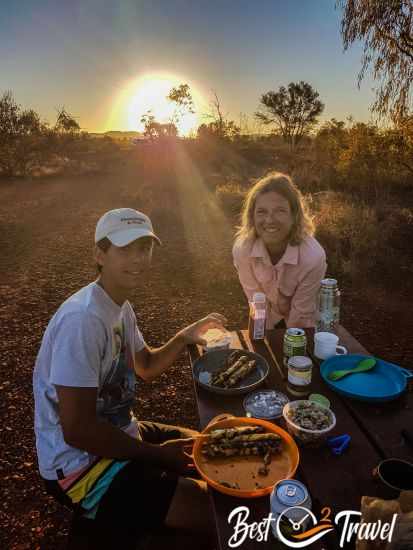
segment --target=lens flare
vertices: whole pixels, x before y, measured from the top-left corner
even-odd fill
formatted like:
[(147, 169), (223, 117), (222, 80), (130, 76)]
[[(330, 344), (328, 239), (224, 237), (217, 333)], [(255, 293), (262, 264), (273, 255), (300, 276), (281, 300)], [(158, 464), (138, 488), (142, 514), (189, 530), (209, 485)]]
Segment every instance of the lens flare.
[(141, 121), (142, 116), (150, 110), (156, 121), (162, 123), (168, 123), (172, 121), (177, 108), (176, 103), (170, 101), (167, 97), (171, 90), (182, 84), (188, 84), (193, 101), (195, 113), (191, 113), (183, 111), (177, 118), (175, 122), (180, 136), (187, 136), (196, 131), (199, 124), (200, 113), (206, 110), (206, 106), (202, 95), (194, 84), (184, 77), (180, 77), (165, 73), (148, 73), (128, 82), (116, 98), (112, 111), (106, 125), (107, 129), (113, 129), (143, 132), (144, 125)]

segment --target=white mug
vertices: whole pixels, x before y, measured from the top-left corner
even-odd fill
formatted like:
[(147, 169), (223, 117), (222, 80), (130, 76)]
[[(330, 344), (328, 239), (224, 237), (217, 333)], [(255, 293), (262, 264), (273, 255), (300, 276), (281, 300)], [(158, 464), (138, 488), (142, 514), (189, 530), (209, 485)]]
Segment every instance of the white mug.
[(317, 358), (325, 360), (336, 355), (344, 355), (348, 353), (347, 349), (344, 346), (338, 345), (339, 338), (335, 334), (328, 332), (317, 332), (314, 336), (314, 354)]

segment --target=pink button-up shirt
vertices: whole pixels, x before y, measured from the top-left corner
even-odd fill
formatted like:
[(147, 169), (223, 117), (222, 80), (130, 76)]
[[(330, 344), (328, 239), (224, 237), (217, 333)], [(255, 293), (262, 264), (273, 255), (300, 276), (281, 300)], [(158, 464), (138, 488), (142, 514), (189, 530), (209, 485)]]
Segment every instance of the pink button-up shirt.
[(277, 264), (273, 265), (268, 252), (261, 238), (251, 241), (247, 240), (242, 243), (236, 241), (233, 248), (233, 258), (235, 267), (238, 272), (240, 282), (249, 301), (255, 292), (264, 292), (267, 298), (267, 328), (273, 328), (280, 320), (284, 319), (288, 327), (297, 327), (306, 328), (315, 326), (316, 299), (320, 284), (326, 273), (326, 256), (324, 250), (315, 238), (308, 236), (297, 246), (288, 245), (284, 254)]

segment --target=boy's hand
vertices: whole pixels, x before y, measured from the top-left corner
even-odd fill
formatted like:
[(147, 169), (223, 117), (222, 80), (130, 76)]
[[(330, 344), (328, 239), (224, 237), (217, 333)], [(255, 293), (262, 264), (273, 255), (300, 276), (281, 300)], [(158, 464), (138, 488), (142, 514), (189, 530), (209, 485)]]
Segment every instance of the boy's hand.
[(163, 443), (160, 446), (162, 454), (162, 465), (167, 469), (178, 473), (181, 475), (189, 475), (194, 472), (193, 460), (187, 452), (192, 448), (193, 440), (192, 438), (186, 438), (184, 439), (180, 439), (170, 440)]
[(224, 329), (224, 325), (227, 323), (227, 319), (222, 315), (218, 313), (212, 313), (190, 325), (182, 330), (178, 333), (183, 339), (185, 344), (194, 344), (205, 345), (206, 341), (200, 335), (207, 331), (208, 329), (213, 328)]

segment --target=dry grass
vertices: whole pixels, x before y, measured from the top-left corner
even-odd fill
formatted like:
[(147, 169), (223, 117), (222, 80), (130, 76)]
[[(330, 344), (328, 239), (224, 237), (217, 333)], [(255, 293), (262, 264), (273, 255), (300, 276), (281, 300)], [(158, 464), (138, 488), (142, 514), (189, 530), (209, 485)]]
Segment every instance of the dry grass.
[(215, 189), (215, 193), (218, 200), (222, 207), (227, 213), (232, 215), (237, 214), (240, 212), (245, 195), (245, 191), (238, 182), (234, 181), (229, 181), (222, 184), (218, 184)]

